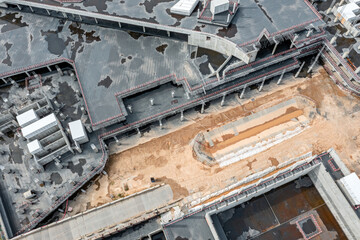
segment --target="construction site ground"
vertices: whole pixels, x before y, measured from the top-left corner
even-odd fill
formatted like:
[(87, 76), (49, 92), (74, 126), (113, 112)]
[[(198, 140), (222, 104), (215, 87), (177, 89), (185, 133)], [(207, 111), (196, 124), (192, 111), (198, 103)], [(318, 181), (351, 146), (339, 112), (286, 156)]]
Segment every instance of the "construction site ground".
[[(180, 122), (180, 116), (175, 116), (165, 122), (164, 128), (154, 127), (140, 136), (136, 135), (120, 139), (120, 144), (114, 144), (110, 146), (111, 155), (105, 170), (107, 174), (98, 177), (85, 193), (81, 193), (73, 200), (68, 203), (73, 210), (69, 215), (75, 214), (161, 183), (166, 183), (170, 185), (174, 194), (174, 199), (185, 198), (189, 201), (221, 189), (251, 174), (281, 163), (311, 151), (315, 154), (334, 148), (351, 171), (355, 171), (360, 175), (360, 153), (359, 149), (360, 141), (359, 135), (360, 127), (360, 109), (359, 98), (341, 90), (330, 78), (322, 67), (318, 67), (311, 77), (301, 78), (295, 78), (289, 74), (280, 85), (276, 85), (276, 79), (266, 84), (262, 92), (255, 90), (247, 91), (244, 99), (239, 99), (236, 94), (228, 96), (225, 107), (220, 107), (220, 101), (213, 101), (202, 115), (196, 109), (185, 113), (186, 122)], [(304, 96), (314, 101), (316, 105), (316, 113), (308, 128), (299, 134), (260, 153), (222, 168), (217, 165), (210, 167), (203, 164), (194, 158), (191, 142), (200, 131), (210, 130), (217, 127), (294, 97), (295, 96)], [(156, 180), (153, 184), (151, 178)]]

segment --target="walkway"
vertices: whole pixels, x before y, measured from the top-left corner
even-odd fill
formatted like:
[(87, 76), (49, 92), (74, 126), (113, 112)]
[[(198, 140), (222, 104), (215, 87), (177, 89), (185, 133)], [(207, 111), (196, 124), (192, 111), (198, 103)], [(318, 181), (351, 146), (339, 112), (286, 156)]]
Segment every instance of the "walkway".
[(173, 193), (169, 185), (159, 187), (144, 191), (133, 196), (127, 197), (88, 211), (79, 214), (69, 218), (67, 218), (60, 222), (51, 224), (41, 229), (40, 228), (13, 239), (32, 240), (41, 240), (64, 239), (78, 239), (86, 235), (102, 229), (103, 228), (120, 223), (146, 212), (150, 211), (163, 206), (170, 202), (173, 198)]

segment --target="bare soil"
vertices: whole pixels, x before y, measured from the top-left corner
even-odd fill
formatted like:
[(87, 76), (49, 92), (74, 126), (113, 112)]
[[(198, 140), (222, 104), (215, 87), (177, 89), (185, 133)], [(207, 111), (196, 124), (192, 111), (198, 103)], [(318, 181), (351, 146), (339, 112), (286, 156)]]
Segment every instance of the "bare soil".
[[(94, 207), (98, 206), (124, 196), (129, 195), (160, 183), (168, 183), (172, 188), (175, 199), (188, 196), (199, 197), (221, 189), (253, 173), (278, 164), (311, 151), (315, 154), (334, 148), (351, 171), (355, 171), (360, 175), (360, 153), (359, 149), (360, 141), (359, 135), (360, 129), (360, 103), (358, 98), (340, 90), (332, 81), (323, 69), (319, 67), (319, 72), (311, 78), (295, 79), (286, 81), (283, 85), (277, 86), (270, 90), (259, 93), (252, 91), (256, 100), (250, 100), (221, 112), (215, 112), (204, 115), (195, 122), (164, 136), (149, 141), (119, 153), (111, 155), (106, 168), (107, 175), (101, 176), (87, 191), (76, 198), (75, 202), (68, 203), (74, 210), (72, 214)], [(314, 101), (317, 107), (317, 113), (309, 128), (298, 135), (254, 156), (222, 168), (216, 165), (211, 167), (205, 166), (194, 158), (193, 151), (190, 143), (198, 132), (211, 129), (265, 108), (289, 99), (298, 95), (304, 96)], [(150, 178), (154, 177), (157, 182), (151, 183)]]

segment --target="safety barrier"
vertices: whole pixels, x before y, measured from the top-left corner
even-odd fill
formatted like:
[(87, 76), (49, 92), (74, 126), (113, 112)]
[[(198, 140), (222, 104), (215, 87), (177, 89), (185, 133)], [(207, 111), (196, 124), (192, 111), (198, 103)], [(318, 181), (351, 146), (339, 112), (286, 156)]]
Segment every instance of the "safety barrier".
[[(235, 197), (250, 191), (255, 188), (259, 186), (260, 185), (254, 184), (251, 185), (241, 189), (236, 193), (226, 197), (220, 197), (220, 200), (217, 200), (201, 208), (200, 209), (187, 214), (178, 219), (176, 219), (170, 222), (163, 225), (164, 229), (169, 226), (184, 219), (189, 217), (202, 211), (208, 210), (216, 205)], [(282, 172), (279, 174), (275, 174), (267, 178), (265, 181), (261, 182), (262, 185), (274, 180), (274, 179), (278, 178), (295, 171), (307, 165), (311, 164), (315, 165), (320, 164), (320, 160), (319, 156), (321, 156), (326, 154), (328, 153), (323, 153), (318, 156), (314, 157), (311, 161), (308, 161), (294, 168), (288, 167), (289, 169), (284, 172)]]

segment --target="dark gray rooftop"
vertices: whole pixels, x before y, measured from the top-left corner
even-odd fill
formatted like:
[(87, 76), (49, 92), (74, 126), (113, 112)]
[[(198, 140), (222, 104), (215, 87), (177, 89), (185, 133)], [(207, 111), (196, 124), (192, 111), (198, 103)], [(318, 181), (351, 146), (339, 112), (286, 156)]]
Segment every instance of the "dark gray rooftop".
[[(14, 13), (6, 11), (0, 11), (0, 27), (1, 31), (0, 38), (0, 74), (24, 67), (54, 59), (67, 56), (67, 52), (61, 50), (61, 44), (58, 40), (55, 33), (51, 33), (47, 31), (51, 29), (56, 30), (59, 25), (59, 19), (39, 17), (29, 14)], [(46, 47), (48, 42), (52, 42), (52, 45)]]
[(198, 6), (194, 11), (191, 16), (187, 17), (183, 16), (170, 14), (170, 8), (175, 4), (176, 0), (125, 0), (121, 1), (109, 0), (102, 1), (88, 0), (81, 3), (65, 3), (61, 4), (51, 0), (26, 0), (29, 2), (34, 2), (66, 7), (91, 12), (122, 17), (160, 24), (205, 32), (219, 35), (230, 39), (236, 43), (241, 44), (254, 39), (258, 37), (262, 30), (266, 28), (270, 34), (272, 34), (303, 23), (314, 21), (314, 26), (319, 19), (309, 6), (307, 0), (274, 0), (270, 1), (264, 0), (241, 0), (239, 9), (228, 29), (221, 27), (200, 23), (197, 22), (197, 9), (203, 6)]

